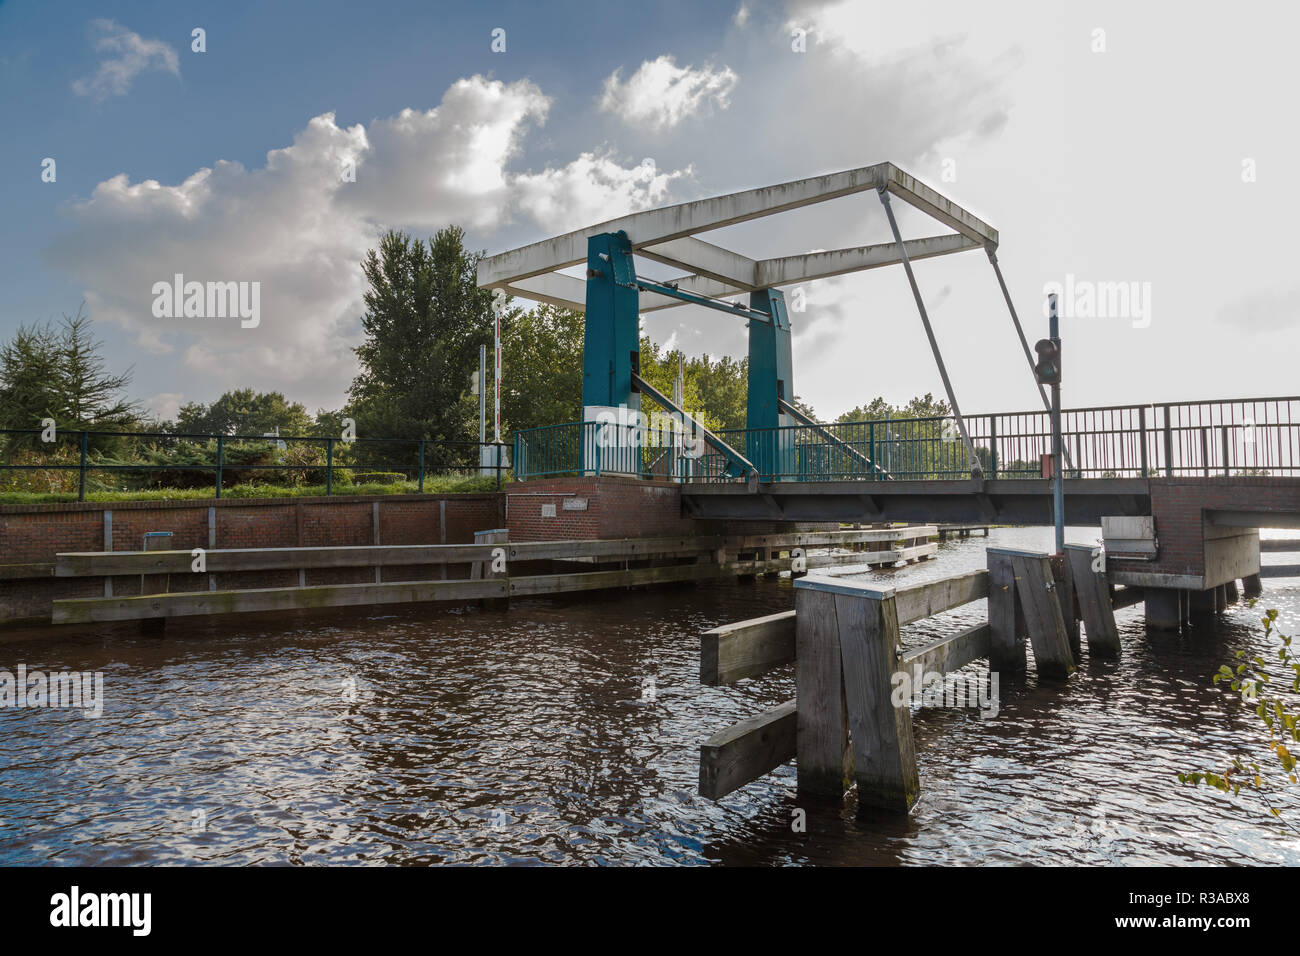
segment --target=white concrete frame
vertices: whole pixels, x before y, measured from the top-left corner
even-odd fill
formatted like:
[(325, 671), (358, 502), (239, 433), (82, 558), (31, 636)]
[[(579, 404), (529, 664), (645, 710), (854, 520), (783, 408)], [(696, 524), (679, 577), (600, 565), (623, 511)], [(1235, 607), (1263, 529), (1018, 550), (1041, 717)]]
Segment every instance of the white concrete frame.
[[(772, 288), (901, 263), (898, 246), (893, 242), (762, 260), (749, 258), (695, 237), (699, 233), (882, 187), (956, 232), (905, 241), (907, 256), (911, 261), (979, 248), (997, 248), (998, 231), (889, 162), (877, 165), (636, 213), (485, 258), (478, 266), (478, 286), (502, 289), (521, 298), (551, 303), (580, 311), (585, 311), (585, 280), (558, 271), (586, 262), (588, 237), (603, 233), (625, 231), (638, 255), (691, 273), (674, 281), (680, 290), (713, 297), (727, 297), (763, 288)], [(685, 305), (681, 300), (651, 293), (641, 293), (641, 313)]]

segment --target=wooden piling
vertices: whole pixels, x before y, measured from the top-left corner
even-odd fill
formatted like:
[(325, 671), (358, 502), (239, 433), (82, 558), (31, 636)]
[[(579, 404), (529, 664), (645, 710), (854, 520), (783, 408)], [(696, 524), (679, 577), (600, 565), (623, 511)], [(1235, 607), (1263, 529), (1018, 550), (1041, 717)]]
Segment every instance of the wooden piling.
[(815, 576), (796, 581), (796, 688), (798, 701), (797, 766), (800, 791), (841, 799), (851, 777), (857, 779), (859, 808), (907, 812), (915, 801), (920, 787), (911, 726), (910, 701), (893, 706), (893, 676), (900, 672), (898, 615), (894, 593)]
[(1242, 580), (1244, 597), (1248, 598), (1259, 597), (1262, 593), (1262, 585), (1260, 573), (1245, 576)]
[(807, 702), (799, 711), (797, 721), (797, 778), (799, 791), (812, 796), (840, 800), (850, 785), (852, 774), (852, 754), (849, 744), (847, 715), (843, 687), (839, 634), (833, 593), (807, 586), (817, 580), (805, 577), (795, 582), (796, 596), (796, 700)]
[(839, 595), (835, 597), (845, 689), (859, 807), (903, 813), (909, 812), (919, 793), (919, 774), (916, 763), (909, 700), (896, 705), (893, 699), (893, 675), (899, 672), (900, 639), (897, 612), (892, 591), (874, 592), (865, 591), (861, 596)]
[(990, 630), (990, 671), (1002, 673), (1022, 673), (1027, 669), (1024, 620), (1016, 596), (1015, 579), (1010, 558), (1007, 554), (988, 549), (986, 555), (989, 578), (988, 611)]
[(1060, 609), (1073, 660), (1077, 663), (1081, 658), (1082, 652), (1081, 635), (1073, 577), (1070, 572), (1066, 555), (1049, 555), (1049, 566), (1052, 578), (1056, 585), (1054, 592)]
[(1236, 580), (1230, 580), (1224, 585), (1227, 604), (1234, 604), (1238, 602), (1240, 598)]
[[(1044, 553), (991, 548), (987, 550), (990, 567), (990, 624), (994, 625), (994, 567), (999, 566), (998, 580), (1001, 587), (1006, 587), (1007, 570), (1002, 565), (1007, 562), (1011, 579), (1009, 590), (1014, 596), (1014, 603), (1023, 615), (1024, 625), (1034, 652), (1037, 670), (1040, 676), (1055, 679), (1065, 678), (1076, 668), (1048, 556)], [(993, 643), (999, 647), (1010, 647), (1011, 637), (1005, 632), (1006, 616), (1004, 611), (995, 626), (1004, 630), (1000, 636), (995, 628)], [(1015, 632), (1018, 638), (1018, 623)]]
[(1069, 576), (1087, 634), (1089, 655), (1113, 660), (1121, 655), (1121, 647), (1110, 596), (1109, 584), (1104, 571), (1093, 571), (1092, 547), (1085, 545), (1067, 545), (1065, 551)]

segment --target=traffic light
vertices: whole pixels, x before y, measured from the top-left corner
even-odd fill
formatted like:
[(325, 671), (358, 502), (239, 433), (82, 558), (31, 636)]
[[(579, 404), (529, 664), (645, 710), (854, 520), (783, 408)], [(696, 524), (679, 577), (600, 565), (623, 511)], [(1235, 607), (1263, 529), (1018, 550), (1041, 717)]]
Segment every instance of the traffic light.
[(1061, 352), (1059, 340), (1049, 339), (1039, 340), (1035, 346), (1035, 350), (1038, 354), (1038, 360), (1034, 370), (1036, 378), (1039, 384), (1053, 386), (1059, 385), (1061, 381)]

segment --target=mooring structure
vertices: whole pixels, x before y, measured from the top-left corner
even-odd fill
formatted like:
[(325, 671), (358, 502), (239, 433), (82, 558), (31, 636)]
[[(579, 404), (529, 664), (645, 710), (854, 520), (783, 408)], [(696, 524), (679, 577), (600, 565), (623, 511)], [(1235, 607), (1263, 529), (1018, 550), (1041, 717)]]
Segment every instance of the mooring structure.
[[(1009, 677), (1026, 672), (1029, 644), (1039, 679), (1064, 682), (1077, 669), (1083, 652), (1082, 619), (1089, 657), (1114, 660), (1122, 652), (1113, 610), (1142, 600), (1140, 588), (1115, 591), (1095, 559), (1099, 548), (1067, 544), (1062, 561), (1040, 552), (988, 548), (986, 569), (894, 589), (847, 578), (811, 574), (796, 581), (796, 610), (711, 629), (701, 637), (701, 684), (727, 686), (793, 664), (797, 697), (716, 733), (700, 747), (699, 792), (717, 800), (794, 759), (801, 795), (839, 802), (855, 784), (859, 809), (906, 813), (914, 806), (922, 787), (912, 726), (911, 698), (898, 688), (940, 679), (984, 658), (991, 673)], [(987, 620), (927, 644), (904, 649), (900, 628), (987, 598)]]

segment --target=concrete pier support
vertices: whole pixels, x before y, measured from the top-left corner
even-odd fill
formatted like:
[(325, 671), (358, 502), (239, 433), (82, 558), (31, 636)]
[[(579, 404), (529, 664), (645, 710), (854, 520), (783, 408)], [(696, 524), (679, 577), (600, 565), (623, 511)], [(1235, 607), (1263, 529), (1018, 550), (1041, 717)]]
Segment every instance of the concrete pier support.
[(1224, 584), (1227, 604), (1234, 604), (1238, 602), (1239, 598), (1239, 594), (1236, 580), (1230, 580)]
[(1176, 589), (1148, 587), (1145, 591), (1145, 607), (1146, 623), (1149, 628), (1160, 630), (1177, 630), (1183, 618), (1183, 607), (1186, 600), (1185, 593)]
[(1260, 574), (1257, 573), (1245, 576), (1242, 580), (1244, 596), (1248, 598), (1259, 597), (1262, 593), (1262, 586)]
[(1193, 591), (1189, 592), (1190, 611), (1192, 615), (1201, 617), (1212, 615), (1215, 611), (1214, 589)]

